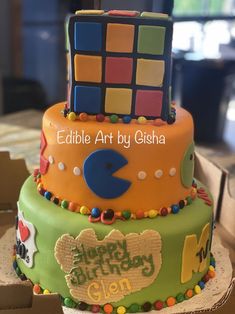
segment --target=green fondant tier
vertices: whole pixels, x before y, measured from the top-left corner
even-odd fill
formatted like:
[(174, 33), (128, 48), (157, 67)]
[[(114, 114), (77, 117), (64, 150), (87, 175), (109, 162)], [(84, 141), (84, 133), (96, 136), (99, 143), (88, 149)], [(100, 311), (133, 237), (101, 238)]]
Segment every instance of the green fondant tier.
[(24, 213), (24, 218), (35, 226), (36, 230), (36, 245), (38, 250), (34, 256), (34, 264), (32, 268), (29, 268), (18, 258), (17, 262), (22, 272), (34, 283), (39, 283), (43, 289), (47, 289), (52, 292), (56, 292), (65, 297), (71, 297), (65, 279), (65, 274), (61, 269), (54, 256), (54, 250), (56, 242), (62, 235), (68, 234), (76, 238), (83, 229), (93, 228), (94, 229), (98, 239), (101, 240), (114, 229), (121, 231), (124, 235), (131, 233), (141, 233), (145, 230), (151, 230), (158, 231), (161, 237), (162, 243), (162, 264), (158, 275), (153, 283), (149, 286), (139, 291), (126, 296), (118, 302), (112, 303), (114, 306), (123, 305), (127, 307), (134, 303), (142, 304), (147, 301), (152, 303), (157, 300), (165, 300), (170, 296), (175, 296), (180, 293), (184, 293), (188, 289), (192, 289), (201, 279), (207, 271), (210, 259), (209, 251), (206, 258), (206, 269), (202, 272), (193, 273), (192, 279), (183, 284), (181, 282), (182, 259), (185, 237), (189, 235), (197, 235), (197, 241), (199, 241), (203, 228), (209, 223), (212, 229), (213, 214), (212, 213), (212, 207), (205, 204), (203, 200), (196, 198), (191, 205), (186, 206), (177, 214), (172, 214), (165, 217), (159, 217), (152, 219), (148, 218), (140, 220), (121, 221), (117, 221), (112, 225), (106, 225), (99, 223), (90, 223), (87, 216), (71, 212), (60, 207), (47, 200), (38, 193), (32, 177), (30, 177), (24, 184), (21, 191), (19, 202), (19, 208)]

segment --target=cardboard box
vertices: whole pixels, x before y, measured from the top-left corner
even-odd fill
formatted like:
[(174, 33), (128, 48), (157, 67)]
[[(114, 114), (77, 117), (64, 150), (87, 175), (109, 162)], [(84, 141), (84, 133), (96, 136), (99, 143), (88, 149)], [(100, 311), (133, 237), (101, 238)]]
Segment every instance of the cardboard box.
[[(33, 295), (32, 290), (32, 285), (29, 280), (25, 282), (9, 284), (0, 282), (0, 314), (63, 314), (60, 298), (57, 294), (43, 295)], [(217, 218), (230, 234), (235, 237), (235, 200), (231, 198), (228, 188), (228, 173), (200, 155), (196, 153), (195, 172), (195, 177), (208, 186), (215, 200), (215, 214)], [(29, 174), (26, 167), (24, 160), (10, 160), (9, 152), (0, 152), (0, 164), (1, 172), (4, 182), (0, 180), (0, 238), (14, 223), (14, 217), (16, 213), (16, 205), (21, 186)], [(229, 299), (230, 295), (232, 294), (235, 283), (235, 279), (233, 279), (228, 290), (220, 301), (210, 310), (218, 313), (234, 314), (235, 304), (235, 295)], [(206, 312), (202, 310), (194, 313)]]

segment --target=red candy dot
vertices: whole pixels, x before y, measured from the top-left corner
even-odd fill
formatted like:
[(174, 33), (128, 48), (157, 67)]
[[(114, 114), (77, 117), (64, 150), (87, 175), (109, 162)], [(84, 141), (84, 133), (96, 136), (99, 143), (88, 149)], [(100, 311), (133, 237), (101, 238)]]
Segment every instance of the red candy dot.
[(37, 284), (35, 284), (33, 288), (33, 292), (36, 294), (40, 294), (42, 291), (39, 285)]
[(92, 305), (91, 310), (92, 313), (99, 313), (100, 311), (100, 306), (98, 305)]
[(168, 214), (168, 209), (164, 207), (162, 209), (161, 207), (160, 214), (162, 216), (167, 216)]
[(96, 116), (96, 120), (99, 122), (103, 122), (105, 120), (105, 116), (102, 114), (97, 114)]
[(157, 310), (161, 310), (164, 306), (164, 303), (161, 301), (156, 301), (154, 304), (154, 308)]
[(203, 277), (202, 281), (203, 279), (204, 283), (208, 282), (210, 279), (209, 275), (207, 274)]
[(137, 210), (136, 214), (136, 218), (139, 219), (145, 218), (144, 217), (144, 211), (140, 210)]

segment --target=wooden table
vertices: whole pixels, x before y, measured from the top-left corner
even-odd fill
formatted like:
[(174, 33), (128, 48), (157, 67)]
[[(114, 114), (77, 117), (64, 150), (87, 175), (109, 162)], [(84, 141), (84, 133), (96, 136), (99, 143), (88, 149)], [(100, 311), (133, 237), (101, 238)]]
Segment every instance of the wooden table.
[[(27, 166), (30, 172), (32, 172), (34, 168), (38, 166), (39, 162), (39, 153), (40, 139), (42, 112), (34, 110), (29, 110), (20, 112), (0, 117), (0, 151), (8, 150), (11, 154), (11, 159), (25, 158)], [(208, 147), (198, 146), (197, 149), (200, 153), (212, 160), (217, 164), (229, 170), (230, 170), (232, 175), (231, 186), (233, 195), (235, 195), (235, 151), (228, 150), (226, 146), (216, 145), (217, 146)], [(218, 224), (216, 225), (221, 237), (223, 245), (229, 249), (234, 271), (235, 273), (235, 241), (228, 232)], [(220, 310), (214, 312), (216, 313), (235, 314), (235, 290), (228, 303)], [(231, 171), (234, 167), (234, 172)]]

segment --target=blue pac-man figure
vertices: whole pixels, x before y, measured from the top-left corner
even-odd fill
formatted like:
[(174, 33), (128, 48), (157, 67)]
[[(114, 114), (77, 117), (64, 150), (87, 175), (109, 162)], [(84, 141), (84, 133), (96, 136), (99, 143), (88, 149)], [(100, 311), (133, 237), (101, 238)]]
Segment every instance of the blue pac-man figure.
[(119, 197), (127, 191), (131, 185), (130, 181), (113, 176), (115, 172), (125, 166), (128, 162), (126, 158), (118, 152), (114, 150), (110, 149), (100, 149), (93, 152), (88, 156), (84, 162), (84, 177), (87, 184), (90, 189), (98, 196), (102, 198), (110, 199)]

